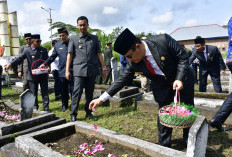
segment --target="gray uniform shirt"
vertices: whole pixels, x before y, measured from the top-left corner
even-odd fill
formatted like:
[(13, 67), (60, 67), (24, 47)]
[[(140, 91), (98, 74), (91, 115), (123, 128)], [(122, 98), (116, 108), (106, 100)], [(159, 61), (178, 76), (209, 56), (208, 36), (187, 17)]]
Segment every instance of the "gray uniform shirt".
[[(23, 79), (26, 79), (28, 70), (28, 63), (26, 59), (25, 59), (22, 64), (18, 65), (18, 72), (23, 72), (23, 76), (26, 77)], [(31, 47), (27, 44), (22, 46), (19, 48), (19, 54), (22, 54), (24, 50), (25, 49), (29, 47)]]
[(79, 34), (71, 36), (70, 39), (68, 47), (68, 51), (69, 53), (73, 53), (73, 76), (92, 77), (100, 74), (100, 72), (98, 68), (99, 66), (98, 62), (98, 58), (97, 53), (100, 52), (100, 47), (97, 36), (90, 34), (83, 36), (80, 32)]

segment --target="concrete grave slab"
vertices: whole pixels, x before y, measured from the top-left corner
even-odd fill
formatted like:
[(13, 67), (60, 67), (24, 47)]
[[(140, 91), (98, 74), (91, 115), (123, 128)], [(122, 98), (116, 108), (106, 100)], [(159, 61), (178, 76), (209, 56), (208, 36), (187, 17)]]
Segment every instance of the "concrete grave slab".
[[(21, 136), (16, 138), (15, 145), (20, 151), (25, 152), (29, 156), (47, 157), (51, 157), (55, 156), (59, 157), (63, 156), (61, 153), (55, 152), (51, 149), (45, 146), (43, 143), (49, 142), (50, 139), (54, 140), (55, 139), (61, 138), (60, 133), (66, 133), (64, 137), (75, 133), (76, 132), (80, 132), (88, 135), (95, 131), (92, 124), (90, 124), (80, 121), (76, 122), (68, 123), (66, 124), (47, 129)], [(137, 150), (139, 150), (150, 156), (162, 157), (169, 156), (175, 156), (182, 157), (186, 156), (186, 153), (169, 148), (145, 141), (132, 137), (99, 127), (98, 127), (96, 136), (101, 139), (106, 140), (112, 143), (116, 143), (120, 145), (125, 146)]]
[(190, 128), (188, 140), (187, 149), (187, 157), (205, 157), (207, 144), (208, 138), (208, 134), (209, 130), (207, 122), (204, 116), (198, 116), (194, 123), (194, 125)]

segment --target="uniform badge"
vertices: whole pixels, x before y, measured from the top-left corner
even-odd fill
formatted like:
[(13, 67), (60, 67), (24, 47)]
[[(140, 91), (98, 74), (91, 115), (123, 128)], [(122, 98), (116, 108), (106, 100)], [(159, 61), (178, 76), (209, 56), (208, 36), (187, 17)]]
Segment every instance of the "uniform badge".
[(165, 57), (163, 55), (161, 58), (161, 61), (164, 61), (165, 59)]
[(135, 74), (138, 74), (143, 75), (143, 72), (135, 72)]
[(79, 49), (83, 48), (81, 47), (83, 46), (79, 46)]
[(60, 47), (62, 48), (58, 48), (62, 50), (64, 48)]
[(79, 44), (81, 41), (82, 40), (79, 40)]
[(232, 54), (232, 51), (229, 53)]
[(33, 60), (35, 57), (36, 56), (32, 56)]

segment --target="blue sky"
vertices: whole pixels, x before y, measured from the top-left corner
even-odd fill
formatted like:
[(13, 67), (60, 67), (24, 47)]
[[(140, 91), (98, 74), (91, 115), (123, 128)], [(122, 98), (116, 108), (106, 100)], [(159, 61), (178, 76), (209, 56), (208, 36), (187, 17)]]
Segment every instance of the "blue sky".
[(18, 15), (19, 34), (23, 34), (28, 32), (41, 34), (43, 42), (49, 41), (50, 32), (48, 31), (49, 25), (47, 21), (49, 14), (40, 8), (42, 7), (54, 9), (52, 12), (52, 18), (54, 23), (59, 21), (71, 24), (76, 26), (76, 20), (78, 17), (83, 15), (88, 17), (90, 26), (92, 28), (98, 28), (102, 30), (106, 33), (111, 33), (115, 27), (122, 26), (125, 28), (129, 28), (134, 33), (144, 32), (148, 33), (149, 32), (158, 33), (160, 32), (169, 34), (179, 27), (213, 24), (226, 25), (232, 14), (232, 0), (7, 0), (9, 12), (17, 11)]

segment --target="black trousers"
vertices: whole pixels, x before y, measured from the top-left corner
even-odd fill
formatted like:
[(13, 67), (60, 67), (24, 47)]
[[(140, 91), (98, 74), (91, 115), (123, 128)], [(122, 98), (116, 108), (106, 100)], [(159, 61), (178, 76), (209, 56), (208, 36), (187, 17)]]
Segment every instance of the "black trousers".
[(72, 99), (71, 108), (71, 115), (73, 116), (77, 116), (77, 112), (78, 108), (82, 93), (83, 93), (83, 88), (85, 88), (85, 100), (86, 100), (85, 104), (85, 108), (86, 114), (89, 114), (93, 111), (89, 110), (89, 103), (92, 101), (93, 97), (94, 85), (96, 76), (92, 77), (87, 77), (75, 76), (74, 79), (74, 87)]
[(220, 70), (213, 70), (205, 72), (205, 71), (203, 72), (200, 68), (199, 76), (199, 80), (200, 82), (199, 87), (199, 91), (202, 92), (206, 92), (207, 82), (207, 78), (209, 74), (211, 78), (211, 79), (213, 83), (214, 89), (216, 93), (222, 93), (222, 90), (220, 76)]
[(23, 83), (23, 91), (26, 91), (24, 90), (29, 89), (29, 83), (27, 79), (28, 72), (25, 72), (24, 70), (23, 75), (23, 81), (22, 79)]
[[(164, 77), (157, 77), (157, 79), (153, 80), (152, 81), (151, 87), (153, 92), (154, 97), (157, 103), (159, 104), (159, 108), (161, 108), (164, 106), (168, 105), (172, 102), (175, 94), (175, 92), (173, 89), (172, 83), (171, 83), (164, 79)], [(180, 100), (186, 104), (190, 105), (194, 105), (194, 79), (192, 69), (190, 69), (187, 74), (187, 79), (182, 83), (184, 83), (183, 87), (184, 86), (183, 90), (180, 91)], [(170, 147), (171, 145), (171, 141), (172, 131), (173, 129), (162, 125), (159, 120), (159, 117), (157, 122), (158, 128), (159, 144), (163, 146)], [(188, 136), (189, 128), (185, 128), (187, 129), (183, 129), (183, 136), (184, 140), (188, 140)]]
[(54, 80), (54, 85), (55, 97), (57, 97), (61, 95), (61, 91), (62, 89), (60, 83), (59, 75), (58, 70), (53, 70), (52, 73)]
[(39, 75), (35, 77), (37, 78), (33, 80), (29, 80), (29, 85), (30, 89), (35, 96), (36, 98), (34, 106), (34, 108), (37, 108), (37, 110), (39, 106), (38, 103), (38, 85), (40, 85), (42, 98), (43, 100), (43, 108), (46, 109), (44, 110), (49, 109), (49, 104), (48, 87), (48, 75)]
[(110, 68), (108, 73), (107, 71), (106, 77), (104, 81), (105, 86), (106, 85), (110, 79), (109, 85), (110, 83), (111, 85), (112, 79), (112, 69)]
[(74, 90), (74, 84), (73, 79), (69, 80), (68, 80), (64, 77), (60, 77), (59, 80), (60, 84), (59, 85), (61, 88), (61, 90), (62, 88), (61, 93), (62, 107), (68, 108), (69, 94), (70, 93), (72, 99), (73, 88)]
[(230, 93), (230, 94), (226, 99), (222, 105), (219, 110), (216, 114), (213, 119), (215, 120), (215, 122), (219, 123), (219, 125), (223, 124), (229, 116), (231, 114), (232, 110), (232, 93)]
[(194, 83), (198, 84), (197, 74), (197, 70), (199, 66), (199, 64), (193, 63), (192, 62), (192, 66), (194, 77), (195, 82)]

